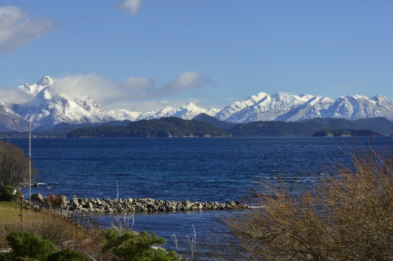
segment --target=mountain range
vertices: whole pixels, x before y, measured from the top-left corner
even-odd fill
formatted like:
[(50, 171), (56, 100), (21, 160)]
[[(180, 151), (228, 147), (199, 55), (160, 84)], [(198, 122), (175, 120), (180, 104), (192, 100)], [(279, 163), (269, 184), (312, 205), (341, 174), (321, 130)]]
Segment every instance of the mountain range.
[(258, 121), (271, 121), (300, 122), (308, 119), (319, 118), (339, 118), (351, 120), (379, 117), (384, 117), (393, 121), (393, 102), (382, 96), (367, 97), (358, 95), (351, 95), (334, 99), (316, 95), (304, 94), (296, 95), (280, 92), (271, 95), (261, 92), (242, 101), (237, 101), (221, 110), (210, 107), (206, 109), (197, 106), (191, 103), (176, 108), (166, 107), (159, 111), (133, 112), (124, 109), (104, 110), (99, 102), (87, 96), (82, 96), (72, 99), (58, 93), (52, 87), (54, 80), (48, 76), (44, 76), (41, 80), (34, 84), (27, 84), (17, 87), (18, 91), (29, 97), (28, 101), (17, 104), (0, 101), (0, 132), (15, 131), (26, 131), (28, 127), (28, 118), (31, 117), (33, 128), (42, 127), (52, 127), (60, 123), (78, 124), (89, 123), (100, 123), (116, 121), (138, 121), (144, 119), (156, 119), (168, 117), (176, 117), (189, 120), (202, 113), (212, 116), (221, 121), (236, 123), (246, 123)]

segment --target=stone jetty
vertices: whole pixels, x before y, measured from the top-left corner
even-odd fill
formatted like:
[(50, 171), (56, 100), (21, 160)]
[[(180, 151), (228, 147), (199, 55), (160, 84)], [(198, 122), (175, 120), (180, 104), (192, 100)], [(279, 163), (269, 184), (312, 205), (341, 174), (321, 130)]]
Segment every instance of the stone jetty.
[(105, 198), (101, 200), (97, 198), (93, 199), (83, 198), (73, 198), (68, 201), (65, 196), (58, 196), (54, 197), (53, 195), (44, 198), (39, 193), (32, 195), (32, 201), (47, 207), (55, 206), (56, 205), (61, 208), (73, 211), (92, 212), (105, 212), (109, 213), (113, 212), (117, 213), (132, 212), (153, 212), (186, 211), (215, 210), (244, 209), (249, 207), (243, 205), (238, 201), (227, 201), (226, 203), (212, 202), (202, 202), (180, 201), (174, 201), (160, 200), (148, 198), (143, 198), (135, 199), (131, 198), (123, 199), (113, 199)]

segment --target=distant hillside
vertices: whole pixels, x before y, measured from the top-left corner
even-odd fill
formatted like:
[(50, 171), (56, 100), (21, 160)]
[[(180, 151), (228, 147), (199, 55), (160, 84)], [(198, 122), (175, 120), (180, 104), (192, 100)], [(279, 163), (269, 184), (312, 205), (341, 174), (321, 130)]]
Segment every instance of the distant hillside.
[(211, 116), (204, 113), (201, 113), (193, 118), (192, 120), (197, 121), (205, 122), (210, 124), (221, 129), (227, 129), (237, 124), (233, 123), (232, 123), (221, 121), (216, 118)]
[(229, 137), (230, 135), (226, 132), (216, 127), (204, 122), (188, 120), (183, 120), (179, 118), (171, 117), (166, 118), (149, 120), (143, 120), (131, 123), (126, 126), (101, 126), (89, 128), (83, 128), (74, 130), (67, 134), (67, 137), (71, 138), (78, 137)]
[(125, 126), (131, 123), (131, 121), (127, 120), (123, 120), (125, 121), (114, 121), (103, 123), (86, 123), (76, 124), (64, 123), (60, 123), (52, 127), (49, 127), (41, 126), (37, 128), (32, 131), (32, 134), (38, 136), (44, 136), (65, 137), (70, 132), (77, 129), (101, 126), (105, 125), (106, 126)]
[(369, 130), (359, 130), (343, 129), (340, 129), (336, 130), (322, 130), (317, 132), (313, 134), (313, 136), (318, 137), (335, 137), (339, 136), (343, 137), (354, 136), (382, 136), (382, 135), (376, 132)]
[(274, 121), (262, 122), (262, 121), (245, 124), (237, 125), (226, 130), (233, 136), (247, 136), (251, 137), (266, 136), (274, 137), (281, 136), (311, 136), (318, 131), (332, 129), (343, 129), (362, 130), (367, 129), (385, 135), (390, 135), (393, 131), (393, 123), (385, 118), (379, 117), (380, 118), (375, 118), (356, 120), (352, 121), (343, 119), (336, 119), (332, 118), (324, 119), (320, 118), (316, 119), (307, 120), (300, 122), (282, 122)]

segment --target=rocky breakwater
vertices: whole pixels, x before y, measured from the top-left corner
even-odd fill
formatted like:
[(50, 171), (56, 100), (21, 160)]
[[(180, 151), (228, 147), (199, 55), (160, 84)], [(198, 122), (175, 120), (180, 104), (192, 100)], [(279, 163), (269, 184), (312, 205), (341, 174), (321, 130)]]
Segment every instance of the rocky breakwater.
[(88, 212), (116, 212), (120, 213), (125, 212), (157, 212), (180, 211), (218, 210), (241, 209), (248, 208), (237, 201), (227, 201), (226, 203), (210, 202), (173, 201), (157, 200), (148, 198), (142, 199), (134, 199), (130, 198), (126, 199), (97, 199), (77, 198), (73, 198), (67, 202), (63, 208), (68, 210)]

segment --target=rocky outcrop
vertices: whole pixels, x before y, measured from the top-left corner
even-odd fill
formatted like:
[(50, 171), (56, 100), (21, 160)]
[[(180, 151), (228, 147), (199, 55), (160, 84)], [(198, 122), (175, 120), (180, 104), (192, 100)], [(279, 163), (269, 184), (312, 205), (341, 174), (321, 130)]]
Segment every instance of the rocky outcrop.
[(244, 209), (248, 207), (237, 201), (227, 201), (226, 203), (210, 202), (173, 201), (157, 200), (148, 198), (142, 199), (134, 199), (130, 198), (126, 199), (101, 199), (73, 198), (65, 203), (64, 209), (75, 211), (92, 212), (116, 212), (120, 213), (125, 212), (156, 212), (179, 211), (188, 211), (211, 210)]

